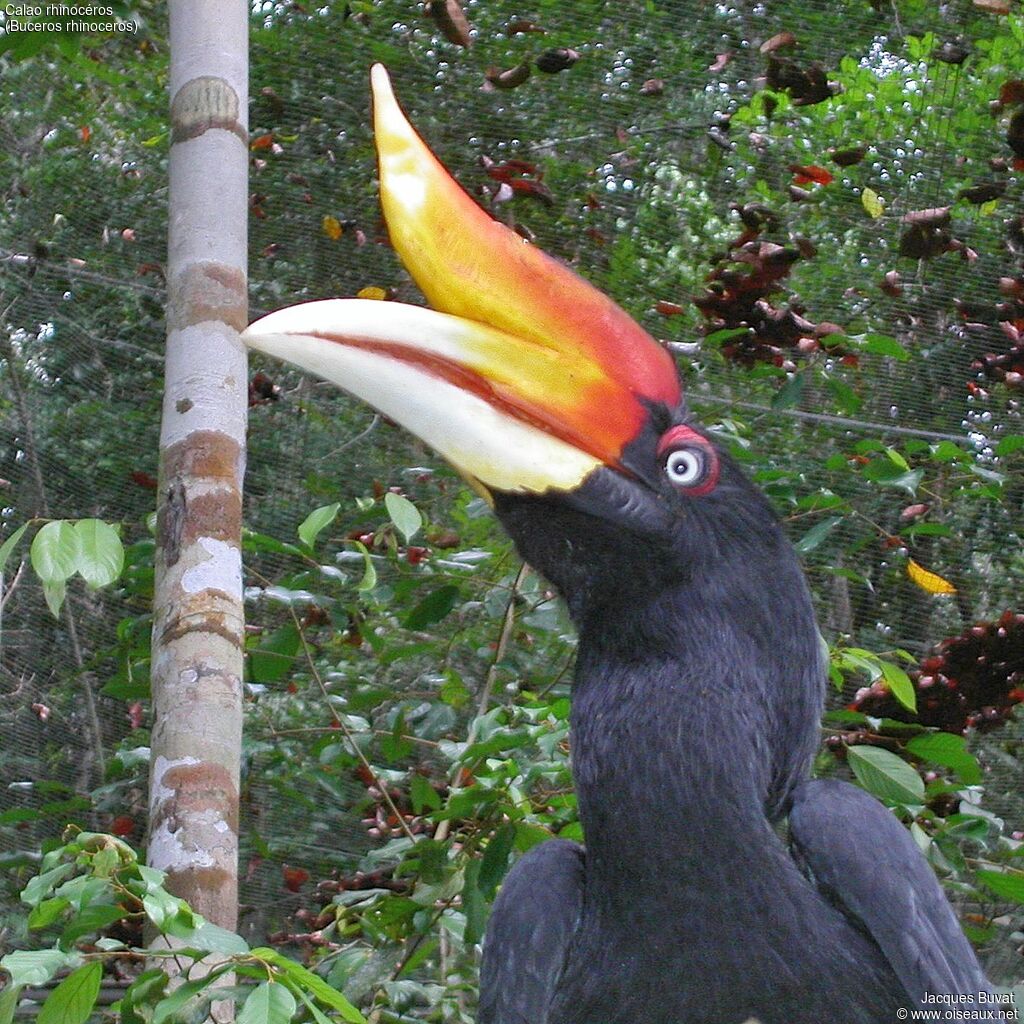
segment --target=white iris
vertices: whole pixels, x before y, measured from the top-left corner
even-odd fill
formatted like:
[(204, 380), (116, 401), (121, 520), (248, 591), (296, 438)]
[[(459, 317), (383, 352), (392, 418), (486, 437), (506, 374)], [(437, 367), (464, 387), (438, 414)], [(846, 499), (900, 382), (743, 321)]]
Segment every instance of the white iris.
[(682, 487), (691, 487), (701, 482), (705, 474), (705, 457), (701, 452), (692, 448), (682, 448), (670, 453), (665, 464), (666, 473), (669, 479), (674, 485)]

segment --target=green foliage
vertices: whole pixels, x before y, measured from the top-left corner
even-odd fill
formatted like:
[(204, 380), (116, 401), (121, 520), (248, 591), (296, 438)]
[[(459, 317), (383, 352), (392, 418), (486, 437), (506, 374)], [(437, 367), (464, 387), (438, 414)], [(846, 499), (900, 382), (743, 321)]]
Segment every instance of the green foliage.
[(298, 528), (297, 532), (300, 540), (309, 547), (313, 547), (315, 540), (320, 533), (335, 520), (341, 507), (339, 501), (327, 506), (322, 506), (312, 511)]
[[(840, 645), (831, 650), (830, 675), (836, 686), (842, 689), (850, 673), (866, 673), (869, 684), (883, 679), (892, 695), (906, 708), (912, 712), (916, 711), (916, 693), (907, 672), (897, 663), (868, 650)], [(913, 657), (903, 650), (894, 652), (894, 656), (902, 658), (906, 662), (913, 662)]]
[[(124, 567), (125, 555), (118, 529), (98, 519), (83, 519), (78, 521), (54, 520), (43, 523), (36, 533), (30, 548), (30, 563), (43, 586), (47, 604), (54, 617), (58, 617), (63, 604), (68, 580), (79, 574), (92, 591), (110, 585), (118, 580)], [(0, 549), (0, 573), (8, 561), (31, 523), (25, 523), (12, 532)]]
[[(31, 909), (29, 925), (35, 931), (60, 932), (52, 948), (10, 953), (0, 959), (0, 967), (9, 974), (6, 999), (12, 1010), (25, 986), (43, 986), (61, 972), (69, 971), (47, 996), (37, 1016), (45, 1024), (82, 1024), (92, 1016), (106, 963), (127, 958), (168, 964), (144, 971), (135, 978), (114, 1009), (126, 1024), (168, 1024), (203, 1016), (214, 999), (234, 998), (239, 1005), (237, 1019), (252, 1022), (284, 1022), (291, 1019), (300, 999), (317, 1022), (327, 1021), (324, 1008), (350, 1024), (366, 1024), (363, 1015), (323, 978), (275, 950), (263, 947), (251, 949), (241, 936), (210, 924), (163, 888), (164, 873), (139, 863), (133, 848), (113, 835), (69, 830), (71, 835), (45, 855), (39, 869), (20, 895)], [(141, 947), (118, 939), (95, 937), (114, 923), (135, 931), (143, 921), (174, 945)], [(186, 973), (198, 963), (205, 968), (169, 991), (170, 974)], [(255, 979), (257, 984), (226, 986), (217, 982), (229, 971), (239, 979)]]
[(867, 746), (853, 746), (848, 749), (848, 760), (856, 778), (864, 788), (886, 802), (919, 807), (924, 801), (925, 787), (920, 775), (900, 757), (885, 749)]

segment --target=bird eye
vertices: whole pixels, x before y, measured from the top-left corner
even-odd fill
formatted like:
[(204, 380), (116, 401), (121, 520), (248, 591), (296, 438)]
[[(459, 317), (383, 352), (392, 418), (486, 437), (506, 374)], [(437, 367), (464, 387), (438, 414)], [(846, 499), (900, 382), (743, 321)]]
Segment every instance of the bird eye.
[(677, 449), (669, 453), (665, 462), (665, 472), (671, 482), (677, 487), (690, 488), (702, 482), (707, 472), (707, 458), (705, 452), (696, 448), (687, 447)]
[(672, 428), (661, 438), (658, 449), (666, 477), (674, 487), (690, 496), (700, 496), (710, 493), (718, 483), (720, 467), (717, 451), (708, 439), (688, 425), (683, 424)]

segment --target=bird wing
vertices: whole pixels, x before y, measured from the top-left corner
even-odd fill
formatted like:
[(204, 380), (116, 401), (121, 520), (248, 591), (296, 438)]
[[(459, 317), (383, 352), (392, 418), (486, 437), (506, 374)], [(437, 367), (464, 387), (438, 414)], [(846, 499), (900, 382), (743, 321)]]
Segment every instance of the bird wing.
[(579, 921), (583, 899), (584, 851), (580, 845), (564, 840), (552, 840), (533, 847), (510, 871), (496, 900), (486, 932), (482, 964), (478, 1024), (547, 1024), (549, 1008)]
[[(951, 1004), (947, 1001), (940, 1006), (925, 996), (954, 996), (957, 1009), (978, 1005), (992, 990), (933, 871), (907, 831), (883, 805), (860, 789), (838, 780), (813, 780), (797, 788), (789, 818), (790, 836), (797, 856), (825, 896), (836, 904), (874, 939), (912, 1000), (935, 1011)], [(994, 1003), (983, 1004), (994, 1010)]]

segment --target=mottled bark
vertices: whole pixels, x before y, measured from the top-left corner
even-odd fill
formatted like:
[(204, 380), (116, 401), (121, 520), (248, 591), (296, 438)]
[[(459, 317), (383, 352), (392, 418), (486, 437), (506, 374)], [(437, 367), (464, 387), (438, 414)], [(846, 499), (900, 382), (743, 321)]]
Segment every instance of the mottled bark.
[(247, 53), (248, 5), (242, 0), (171, 0), (171, 124), (166, 375), (161, 438), (152, 672), (155, 719), (152, 742), (149, 863), (168, 872), (168, 887), (212, 922), (234, 929), (237, 916), (237, 847), (243, 622), (240, 535), (247, 395), (246, 356), (237, 334), (247, 319)]

